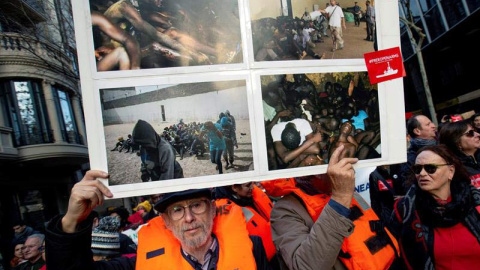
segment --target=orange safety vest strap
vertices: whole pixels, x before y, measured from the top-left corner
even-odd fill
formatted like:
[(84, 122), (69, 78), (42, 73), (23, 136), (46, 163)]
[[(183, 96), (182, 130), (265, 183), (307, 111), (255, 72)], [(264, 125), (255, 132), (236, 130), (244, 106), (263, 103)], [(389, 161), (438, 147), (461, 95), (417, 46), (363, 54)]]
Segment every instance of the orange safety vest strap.
[[(353, 222), (355, 226), (354, 232), (343, 241), (339, 258), (348, 269), (388, 269), (397, 255), (398, 248), (398, 244), (395, 239), (381, 223), (371, 207), (363, 200), (360, 195), (356, 194), (352, 200), (351, 213), (349, 217)], [(318, 219), (323, 209), (330, 199), (330, 196), (322, 194), (311, 196), (306, 194), (298, 188), (292, 191), (304, 204), (308, 212), (314, 221)]]
[[(230, 205), (226, 214), (217, 215), (214, 219), (213, 232), (217, 238), (219, 246), (219, 256), (217, 266), (217, 270), (226, 269), (232, 269), (245, 270), (256, 269), (256, 265), (253, 253), (253, 245), (248, 235), (243, 217), (241, 208), (235, 205)], [(138, 235), (137, 261), (136, 266), (136, 270), (149, 270), (153, 269), (172, 270), (183, 269), (181, 270), (193, 269), (191, 265), (184, 259), (181, 253), (181, 244), (173, 235), (171, 231), (167, 229), (161, 216), (151, 220), (149, 223), (141, 228)]]
[(270, 214), (273, 207), (273, 204), (270, 199), (265, 192), (262, 191), (259, 187), (255, 186), (253, 187), (252, 193), (253, 199), (255, 206), (259, 212), (259, 214), (263, 216), (265, 219), (270, 220)]
[[(272, 259), (276, 253), (276, 249), (272, 239), (271, 233), (270, 220), (267, 220), (263, 217), (254, 209), (250, 207), (241, 207), (244, 218), (249, 235), (255, 235), (261, 237), (262, 241), (268, 260)], [(217, 207), (217, 213), (228, 213), (232, 205), (238, 206), (231, 201), (227, 199), (220, 199), (216, 201)], [(264, 194), (261, 190), (258, 190)]]

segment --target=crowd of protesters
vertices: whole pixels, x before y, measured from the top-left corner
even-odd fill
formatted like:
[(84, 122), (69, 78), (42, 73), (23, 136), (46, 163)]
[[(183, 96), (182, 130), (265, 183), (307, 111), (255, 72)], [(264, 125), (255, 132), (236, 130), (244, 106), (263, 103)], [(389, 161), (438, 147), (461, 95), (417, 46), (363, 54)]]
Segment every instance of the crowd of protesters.
[[(477, 114), (470, 119), (442, 124), (440, 131), (426, 115), (415, 115), (406, 122), (409, 139), (408, 163), (380, 166), (370, 176), (371, 206), (355, 192), (355, 174), (354, 165), (359, 159), (348, 154), (348, 147), (344, 144), (338, 145), (328, 157), (327, 174), (273, 180), (256, 183), (250, 182), (209, 189), (187, 190), (139, 198), (130, 212), (124, 207), (109, 209), (99, 216), (93, 209), (103, 202), (103, 196), (113, 197), (108, 188), (95, 179), (109, 177), (105, 172), (91, 171), (73, 188), (67, 213), (49, 221), (44, 235), (20, 222), (13, 227), (15, 234), (12, 244), (12, 269), (71, 269), (152, 269), (161, 264), (165, 269), (351, 269), (358, 267), (362, 269), (475, 269), (480, 262), (480, 192), (477, 188), (479, 171), (480, 135), (476, 129)], [(206, 133), (211, 132), (220, 137), (221, 116), (218, 123), (203, 124)]]

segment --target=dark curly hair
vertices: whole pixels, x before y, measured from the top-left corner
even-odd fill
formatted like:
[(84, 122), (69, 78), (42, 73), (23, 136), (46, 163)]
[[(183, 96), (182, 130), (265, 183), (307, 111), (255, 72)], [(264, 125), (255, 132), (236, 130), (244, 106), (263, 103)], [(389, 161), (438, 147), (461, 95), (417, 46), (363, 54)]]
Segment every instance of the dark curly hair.
[(295, 124), (291, 123), (288, 123), (282, 132), (281, 137), (281, 141), (284, 146), (288, 149), (291, 150), (295, 149), (300, 145), (301, 137), (300, 133), (296, 128)]

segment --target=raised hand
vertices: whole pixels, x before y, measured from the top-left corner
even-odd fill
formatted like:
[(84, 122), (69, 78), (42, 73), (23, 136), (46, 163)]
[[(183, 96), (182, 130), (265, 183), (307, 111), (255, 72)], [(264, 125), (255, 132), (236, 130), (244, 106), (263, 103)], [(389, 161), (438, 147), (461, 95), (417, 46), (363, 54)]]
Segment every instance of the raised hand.
[(108, 174), (101, 171), (92, 170), (87, 172), (83, 179), (73, 187), (70, 196), (68, 209), (66, 214), (62, 219), (62, 228), (64, 232), (71, 233), (75, 232), (78, 224), (86, 219), (93, 209), (97, 206), (103, 204), (104, 196), (111, 198), (113, 195), (107, 187), (96, 178), (108, 178)]
[(327, 174), (331, 180), (332, 188), (332, 199), (343, 205), (349, 209), (351, 202), (354, 192), (355, 186), (355, 171), (352, 165), (358, 162), (358, 158), (345, 158), (341, 159), (339, 158), (344, 151), (344, 145), (341, 145), (334, 151), (330, 158), (327, 170)]

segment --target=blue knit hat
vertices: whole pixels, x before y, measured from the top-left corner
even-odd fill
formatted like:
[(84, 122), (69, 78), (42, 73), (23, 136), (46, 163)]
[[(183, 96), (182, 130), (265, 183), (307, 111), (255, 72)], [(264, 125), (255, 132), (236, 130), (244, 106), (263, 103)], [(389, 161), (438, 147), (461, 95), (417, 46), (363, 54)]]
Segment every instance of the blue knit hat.
[(120, 236), (118, 231), (120, 224), (120, 220), (115, 217), (107, 216), (100, 219), (98, 227), (95, 228), (92, 233), (92, 239), (91, 248), (94, 255), (109, 256), (116, 256), (120, 254)]

